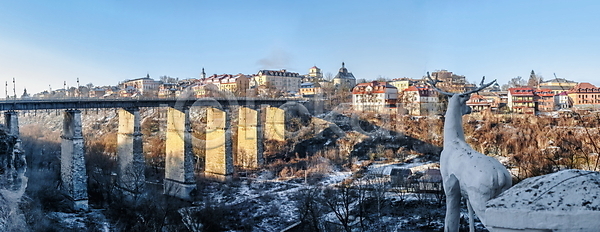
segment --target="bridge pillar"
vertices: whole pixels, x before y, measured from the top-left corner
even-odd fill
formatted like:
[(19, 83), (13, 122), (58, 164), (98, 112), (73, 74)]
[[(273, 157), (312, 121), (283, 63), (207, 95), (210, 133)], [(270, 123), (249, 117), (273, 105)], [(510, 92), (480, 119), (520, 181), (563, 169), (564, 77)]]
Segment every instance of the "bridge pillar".
[(259, 137), (259, 119), (257, 110), (245, 107), (238, 107), (238, 114), (237, 139), (236, 164), (245, 168), (258, 168), (262, 163), (262, 153), (259, 144), (262, 145), (262, 141)]
[(5, 125), (10, 135), (17, 136), (18, 138), (19, 134), (18, 115), (19, 114), (15, 111), (7, 111), (4, 113), (5, 119)]
[(205, 177), (222, 181), (226, 181), (231, 179), (233, 172), (233, 160), (231, 136), (230, 123), (230, 119), (225, 111), (210, 107), (207, 110), (206, 139), (205, 152), (206, 157), (205, 162)]
[(191, 201), (193, 192), (196, 188), (196, 184), (194, 174), (194, 157), (192, 149), (191, 130), (189, 115), (189, 109), (180, 110), (169, 107), (167, 111), (167, 125), (166, 148), (166, 161), (164, 187), (164, 194)]
[(67, 195), (73, 203), (72, 207), (76, 210), (88, 210), (87, 176), (84, 157), (84, 153), (81, 118), (81, 112), (78, 110), (66, 110), (64, 113), (62, 141), (61, 148), (61, 172), (62, 186)]
[(7, 176), (8, 183), (5, 187), (8, 189), (17, 190), (22, 187), (24, 174), (26, 170), (26, 160), (24, 152), (21, 149), (21, 143), (19, 130), (18, 117), (18, 112), (14, 111), (8, 111), (4, 113), (5, 119), (5, 125), (8, 131), (7, 130), (8, 135), (15, 137), (15, 142), (12, 150), (8, 150), (10, 155), (2, 158), (2, 167), (5, 171), (5, 175)]
[(279, 108), (267, 106), (263, 106), (262, 109), (265, 115), (264, 126), (264, 139), (267, 140), (285, 141), (285, 111)]
[(119, 126), (118, 124), (117, 147), (118, 171), (118, 186), (122, 189), (124, 194), (134, 197), (138, 197), (144, 191), (145, 185), (145, 160), (143, 152), (143, 147), (139, 109), (135, 108), (124, 109), (120, 108), (118, 111)]

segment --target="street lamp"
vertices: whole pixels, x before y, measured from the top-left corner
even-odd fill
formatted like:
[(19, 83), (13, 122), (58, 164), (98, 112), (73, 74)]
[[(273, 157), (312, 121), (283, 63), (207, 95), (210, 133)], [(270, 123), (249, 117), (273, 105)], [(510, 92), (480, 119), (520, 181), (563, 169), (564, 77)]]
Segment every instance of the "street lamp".
[(77, 78), (77, 87), (76, 94), (77, 92), (77, 97), (80, 97), (80, 89), (79, 78)]

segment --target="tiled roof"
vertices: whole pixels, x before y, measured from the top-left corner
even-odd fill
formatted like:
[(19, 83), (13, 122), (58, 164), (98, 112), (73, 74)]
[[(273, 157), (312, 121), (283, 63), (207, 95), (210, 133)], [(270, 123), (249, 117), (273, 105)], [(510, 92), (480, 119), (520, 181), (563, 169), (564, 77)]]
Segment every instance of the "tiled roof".
[(555, 95), (551, 89), (537, 89), (536, 91), (535, 89), (535, 94), (539, 96), (546, 97), (553, 97)]
[(386, 89), (398, 89), (386, 82), (382, 82), (374, 81), (372, 82), (362, 83), (358, 84), (352, 89), (352, 93), (355, 94), (363, 94), (368, 91), (366, 91), (367, 87), (371, 87), (371, 93), (385, 93)]
[(589, 83), (585, 82), (584, 83), (580, 83), (578, 84), (569, 91), (570, 92), (600, 92), (600, 88), (597, 87)]
[(527, 87), (520, 87), (516, 88), (509, 88), (509, 91), (511, 95), (516, 96), (532, 96), (534, 95), (534, 91), (533, 88)]

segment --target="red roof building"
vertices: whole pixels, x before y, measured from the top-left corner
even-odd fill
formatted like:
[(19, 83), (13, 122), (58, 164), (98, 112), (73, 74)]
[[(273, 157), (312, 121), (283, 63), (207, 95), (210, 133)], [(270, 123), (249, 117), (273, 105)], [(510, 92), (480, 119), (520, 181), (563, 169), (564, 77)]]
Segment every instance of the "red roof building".
[(437, 113), (438, 109), (438, 95), (436, 91), (427, 86), (410, 86), (401, 93), (400, 101), (404, 109), (411, 115), (424, 115), (433, 114)]
[(600, 88), (597, 87), (589, 83), (580, 83), (568, 91), (568, 95), (572, 101), (572, 106), (579, 108), (588, 108), (590, 107), (595, 108), (600, 106)]
[(469, 97), (471, 98), (466, 102), (467, 106), (471, 107), (472, 111), (475, 112), (481, 112), (491, 108), (493, 102), (490, 101), (483, 96), (478, 94), (473, 94)]
[(555, 101), (555, 94), (553, 90), (549, 89), (536, 89), (534, 92), (534, 101), (536, 104), (537, 111), (546, 112), (554, 111), (556, 106)]
[(397, 88), (385, 82), (372, 81), (374, 82), (362, 83), (358, 84), (352, 89), (352, 93), (353, 105), (354, 109), (360, 111), (369, 111), (380, 112), (385, 109), (391, 107), (395, 108), (395, 105), (398, 97), (398, 93)]
[(534, 89), (529, 87), (520, 87), (516, 88), (509, 88), (508, 99), (508, 107), (515, 112), (520, 113), (531, 114), (535, 113)]

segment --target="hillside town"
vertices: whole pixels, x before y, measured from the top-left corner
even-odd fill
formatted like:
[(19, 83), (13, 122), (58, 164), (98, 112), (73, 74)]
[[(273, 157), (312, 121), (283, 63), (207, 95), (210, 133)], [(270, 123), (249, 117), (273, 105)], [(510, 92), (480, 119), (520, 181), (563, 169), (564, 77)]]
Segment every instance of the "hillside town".
[[(309, 68), (306, 75), (284, 69), (278, 70), (260, 70), (255, 74), (219, 74), (207, 75), (203, 67), (199, 78), (181, 79), (162, 75), (157, 81), (148, 74), (144, 77), (124, 80), (113, 86), (94, 86), (93, 84), (79, 85), (79, 79), (76, 87), (68, 87), (65, 81), (64, 88), (45, 91), (31, 95), (25, 89), (20, 99), (87, 98), (113, 99), (118, 98), (178, 98), (183, 96), (199, 98), (212, 97), (260, 97), (308, 100), (321, 100), (331, 98), (335, 95), (341, 93), (340, 103), (351, 103), (354, 111), (397, 113), (416, 116), (439, 115), (443, 107), (443, 98), (425, 82), (426, 76), (419, 78), (396, 78), (388, 80), (383, 78), (369, 82), (355, 77), (343, 63), (335, 76), (330, 73), (324, 75), (321, 69), (316, 66)], [(483, 91), (473, 94), (467, 104), (476, 112), (488, 111), (496, 113), (539, 114), (547, 114), (551, 112), (567, 112), (571, 110), (592, 110), (600, 108), (600, 88), (591, 83), (580, 82), (556, 77), (545, 80), (532, 70), (527, 81), (520, 77), (513, 78), (506, 84), (496, 83)], [(467, 81), (466, 77), (446, 70), (436, 70), (430, 76), (440, 81), (440, 87), (450, 92), (464, 92), (473, 89), (476, 85)], [(18, 98), (15, 94), (12, 98)]]

